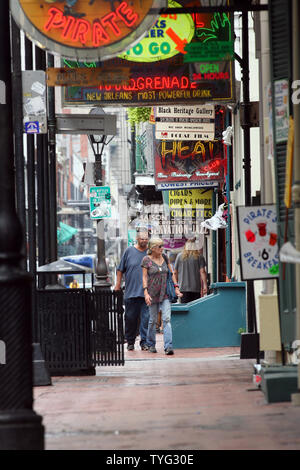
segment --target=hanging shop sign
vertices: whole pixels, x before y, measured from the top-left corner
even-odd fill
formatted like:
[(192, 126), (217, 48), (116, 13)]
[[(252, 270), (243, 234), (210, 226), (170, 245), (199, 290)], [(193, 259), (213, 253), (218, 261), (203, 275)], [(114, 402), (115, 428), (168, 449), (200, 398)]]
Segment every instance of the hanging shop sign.
[(110, 187), (102, 186), (91, 186), (90, 189), (90, 198), (89, 196), (90, 204), (90, 215), (91, 219), (99, 219), (111, 217), (111, 200)]
[(58, 68), (47, 68), (46, 72), (47, 78), (47, 86), (88, 86), (111, 85), (113, 84), (118, 85), (124, 85), (129, 84), (130, 72), (129, 67), (117, 67), (113, 69), (102, 67), (95, 68), (78, 68), (74, 69)]
[[(184, 48), (194, 35), (196, 29), (195, 25), (210, 25), (214, 14), (206, 13), (199, 15), (173, 14), (161, 15), (142, 41), (120, 56), (106, 62), (107, 67), (130, 66), (130, 79), (128, 85), (100, 85), (96, 87), (65, 87), (63, 101), (64, 106), (98, 104), (102, 106), (120, 105), (129, 106), (147, 105), (152, 106), (159, 102), (161, 105), (177, 103), (188, 104), (203, 102), (234, 102), (234, 72), (233, 61), (209, 62), (210, 61), (201, 62), (201, 71), (199, 71), (199, 63), (184, 63), (185, 52)], [(64, 66), (71, 67), (98, 65), (96, 63), (90, 64), (74, 61), (65, 61)], [(178, 0), (178, 2), (171, 1), (169, 4), (171, 8), (177, 5), (193, 7), (193, 2), (186, 0)], [(199, 6), (196, 1), (194, 6)]]
[(214, 119), (215, 115), (214, 105), (204, 105), (200, 106), (159, 106), (155, 108), (156, 117), (155, 120), (155, 135), (156, 139), (175, 140), (208, 140), (206, 141), (213, 140), (215, 136), (215, 123)]
[[(224, 107), (215, 105), (214, 112), (215, 139), (211, 140), (193, 140), (189, 141), (181, 140), (154, 140), (154, 150), (155, 182), (157, 189), (168, 190), (166, 189), (213, 187), (217, 186), (224, 180), (225, 172), (227, 168), (227, 161), (222, 141), (222, 130), (224, 127)], [(202, 107), (183, 107), (186, 115), (189, 112), (194, 114), (197, 110), (203, 114), (209, 114), (212, 110), (213, 105)], [(180, 107), (174, 107), (174, 110), (170, 108), (170, 111), (179, 111)]]
[(45, 71), (22, 71), (23, 113), (23, 129), (25, 134), (44, 134), (48, 132), (47, 121), (47, 112), (46, 89)]
[[(155, 140), (155, 184), (159, 185), (172, 182), (176, 182), (178, 187), (179, 183), (185, 183), (181, 187), (189, 187), (190, 184), (196, 182), (201, 183), (198, 187), (204, 186), (210, 182), (221, 182), (224, 178), (224, 167), (226, 167), (226, 160), (223, 156), (223, 145), (221, 141), (163, 141)], [(163, 189), (172, 189), (165, 187)]]
[[(194, 36), (195, 30), (194, 20), (190, 14), (181, 14), (179, 15), (161, 15), (159, 19), (145, 37), (139, 43), (129, 50), (119, 56), (119, 57), (129, 61), (140, 62), (155, 62), (168, 59), (180, 53), (184, 54), (184, 49), (187, 43), (188, 45)], [(182, 6), (177, 2), (173, 0), (168, 0), (168, 8), (181, 8)]]
[(212, 216), (212, 200), (213, 190), (209, 189), (182, 189), (178, 190), (172, 190), (168, 191), (168, 203), (171, 217), (185, 218), (189, 218), (199, 220), (201, 219), (201, 221)]
[(242, 280), (253, 280), (275, 278), (279, 276), (279, 262), (278, 247), (276, 206), (267, 204), (259, 206), (251, 206), (247, 207), (243, 206), (237, 207), (238, 230), (239, 238), (241, 274)]
[(200, 62), (229, 60), (233, 60), (234, 50), (234, 45), (233, 41), (219, 41), (212, 43), (209, 42), (207, 43), (194, 42), (187, 45), (185, 49), (188, 53), (184, 57), (184, 62)]
[(196, 17), (195, 26), (195, 34), (192, 42), (186, 44), (185, 49), (184, 62), (207, 62), (228, 60), (232, 60), (234, 55), (234, 47), (232, 27), (232, 19), (229, 14), (225, 13), (215, 12), (212, 17), (209, 24), (203, 22), (202, 18)]
[(120, 1), (117, 5), (113, 2), (109, 1), (83, 0), (10, 0), (10, 6), (13, 17), (22, 30), (41, 47), (65, 57), (83, 60), (102, 60), (115, 57), (143, 37), (157, 19), (157, 15), (150, 12), (150, 8), (163, 8), (167, 6), (165, 0), (142, 0)]

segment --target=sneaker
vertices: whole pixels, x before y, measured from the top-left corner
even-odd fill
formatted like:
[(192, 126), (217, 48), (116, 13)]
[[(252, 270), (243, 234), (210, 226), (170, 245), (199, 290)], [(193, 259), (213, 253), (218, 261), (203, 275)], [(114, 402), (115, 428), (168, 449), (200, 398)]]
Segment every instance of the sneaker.
[(155, 347), (153, 346), (152, 345), (149, 349), (149, 352), (156, 353), (157, 353), (157, 351)]
[(135, 350), (134, 349), (134, 344), (128, 344), (127, 349), (129, 351)]
[(141, 345), (141, 350), (146, 351), (150, 350), (149, 349), (148, 345), (144, 343), (144, 344)]
[(165, 350), (165, 354), (168, 355), (174, 355), (174, 350), (172, 348), (168, 348)]

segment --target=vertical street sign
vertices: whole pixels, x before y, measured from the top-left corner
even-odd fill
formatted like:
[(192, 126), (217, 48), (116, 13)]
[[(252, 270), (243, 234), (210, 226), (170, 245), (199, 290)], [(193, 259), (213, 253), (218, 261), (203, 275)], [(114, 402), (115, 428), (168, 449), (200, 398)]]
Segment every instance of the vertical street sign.
[(28, 134), (43, 134), (47, 133), (47, 119), (46, 84), (45, 71), (23, 71), (22, 74), (23, 107), (23, 116), (24, 132)]

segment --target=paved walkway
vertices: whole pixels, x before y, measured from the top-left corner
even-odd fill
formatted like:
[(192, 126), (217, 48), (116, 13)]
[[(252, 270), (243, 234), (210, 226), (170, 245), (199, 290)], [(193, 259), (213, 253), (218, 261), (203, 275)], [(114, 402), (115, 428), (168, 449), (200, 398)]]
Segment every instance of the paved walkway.
[(42, 416), (45, 427), (46, 449), (59, 450), (181, 450), (254, 450), (258, 449), (281, 450), (300, 449), (300, 408), (288, 403), (266, 404), (263, 394), (252, 382), (254, 360), (240, 360), (238, 348), (192, 349), (176, 350), (174, 356), (165, 356), (163, 352), (162, 335), (158, 335), (157, 354), (141, 351), (137, 344), (135, 351), (126, 352), (126, 363), (124, 367), (97, 367), (97, 375), (92, 377), (54, 377), (52, 386), (34, 388), (35, 411)]

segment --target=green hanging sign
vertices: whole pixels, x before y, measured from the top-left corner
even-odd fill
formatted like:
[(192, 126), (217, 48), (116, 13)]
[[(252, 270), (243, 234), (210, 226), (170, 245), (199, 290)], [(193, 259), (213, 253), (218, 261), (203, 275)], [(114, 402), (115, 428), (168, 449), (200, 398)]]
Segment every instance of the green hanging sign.
[(206, 25), (197, 25), (195, 32), (195, 36), (191, 42), (185, 46), (184, 63), (212, 61), (223, 61), (232, 60), (234, 56), (234, 42), (232, 39), (232, 30), (230, 18), (226, 13), (215, 12), (211, 20), (209, 27), (203, 27)]
[(233, 41), (215, 41), (206, 43), (194, 42), (186, 45), (185, 50), (187, 53), (184, 57), (184, 62), (200, 62), (215, 61), (232, 60), (234, 53), (234, 45)]
[(107, 218), (111, 217), (111, 200), (110, 187), (102, 186), (94, 186), (90, 188), (90, 215), (91, 219), (98, 219)]

